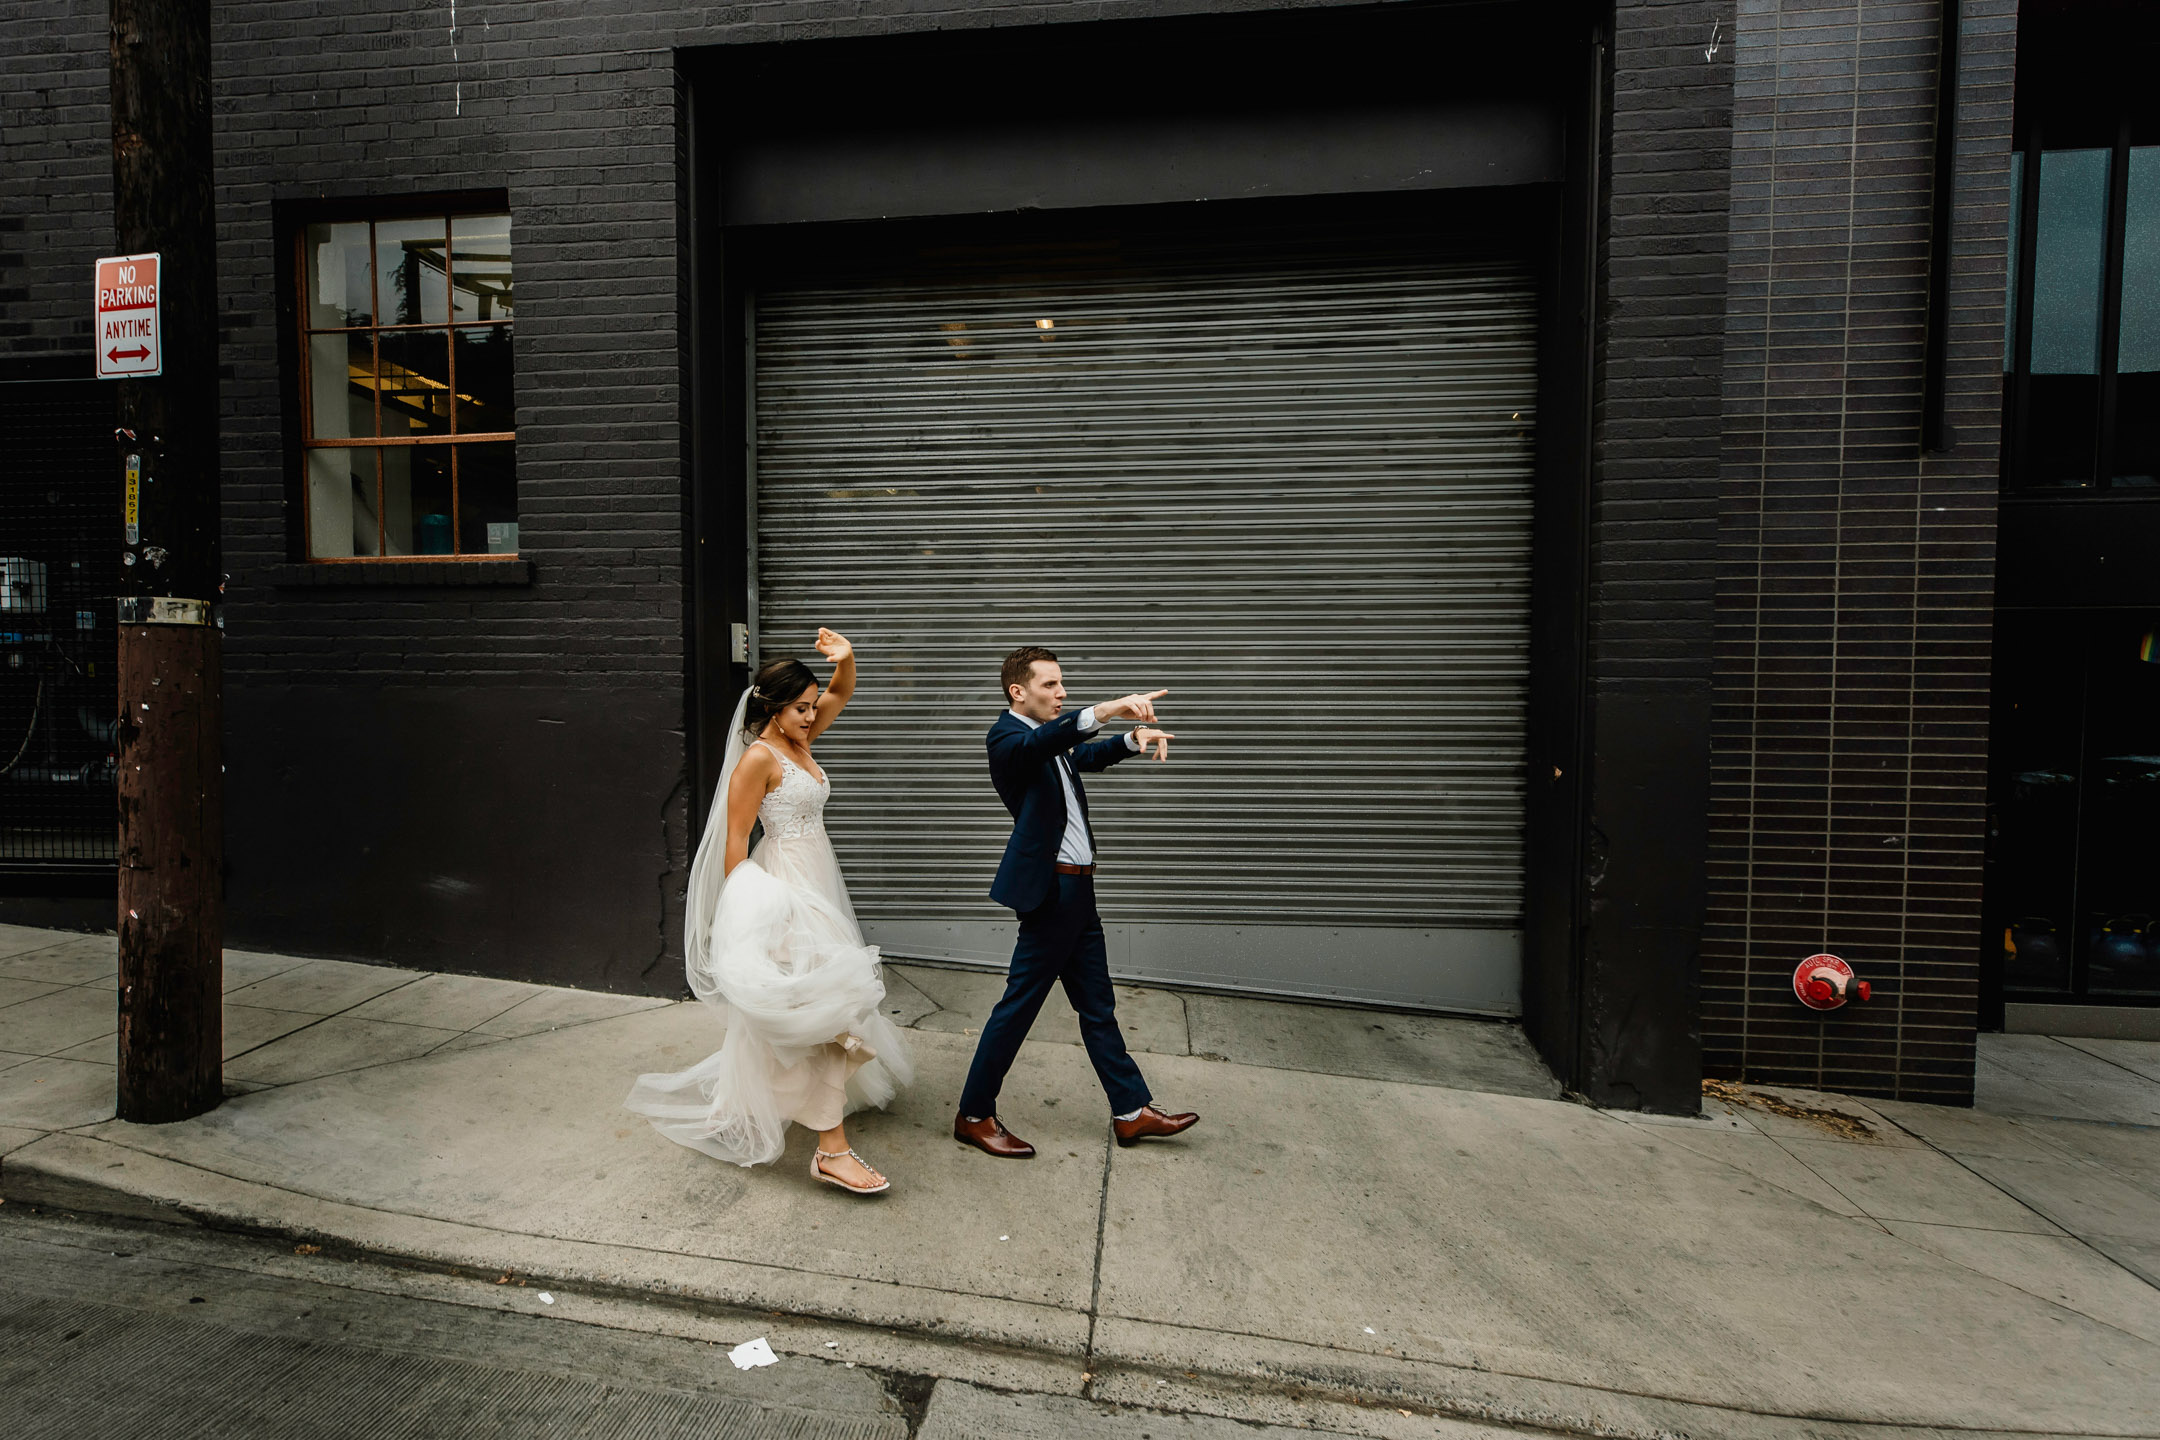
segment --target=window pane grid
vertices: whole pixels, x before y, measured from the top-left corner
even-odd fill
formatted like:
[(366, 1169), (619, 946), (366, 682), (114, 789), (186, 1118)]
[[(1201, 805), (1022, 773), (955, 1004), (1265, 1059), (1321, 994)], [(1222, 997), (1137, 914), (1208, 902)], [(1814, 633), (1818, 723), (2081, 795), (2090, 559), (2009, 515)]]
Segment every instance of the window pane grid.
[(2006, 307), (2004, 473), (2007, 488), (2031, 492), (2102, 494), (2160, 490), (2160, 339), (2160, 234), (2160, 150), (2125, 122), (2111, 148), (2079, 131), (2077, 144), (2062, 144), (2036, 132), (2013, 154), (2009, 260), (2012, 282)]
[(487, 330), (507, 325), (509, 321), (491, 320), (486, 322), (462, 321), (443, 323), (418, 323), (406, 325), (360, 326), (312, 326), (307, 329), (310, 335), (349, 333), (359, 334), (425, 330)]
[[(310, 559), (333, 561), (426, 556), (505, 556), (517, 552), (510, 349), (515, 309), (508, 216), (433, 216), (314, 225), (303, 230), (302, 383), (304, 500)], [(488, 485), (476, 492), (469, 473), (472, 446), (486, 447)]]
[(466, 432), (454, 435), (445, 434), (430, 436), (398, 437), (380, 437), (374, 436), (318, 438), (305, 442), (307, 449), (366, 448), (396, 448), (449, 446), (487, 441), (509, 441), (515, 438), (514, 432)]

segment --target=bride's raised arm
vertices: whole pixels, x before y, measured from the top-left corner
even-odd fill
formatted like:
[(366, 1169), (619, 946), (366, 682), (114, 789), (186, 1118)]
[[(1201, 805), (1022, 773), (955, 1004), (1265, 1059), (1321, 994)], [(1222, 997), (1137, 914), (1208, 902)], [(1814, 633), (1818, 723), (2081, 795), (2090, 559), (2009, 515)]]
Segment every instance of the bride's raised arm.
[(831, 679), (820, 697), (808, 737), (813, 741), (831, 725), (851, 698), (855, 687), (856, 669), (852, 645), (845, 637), (830, 629), (821, 627), (814, 646), (822, 656), (833, 663), (835, 668)]

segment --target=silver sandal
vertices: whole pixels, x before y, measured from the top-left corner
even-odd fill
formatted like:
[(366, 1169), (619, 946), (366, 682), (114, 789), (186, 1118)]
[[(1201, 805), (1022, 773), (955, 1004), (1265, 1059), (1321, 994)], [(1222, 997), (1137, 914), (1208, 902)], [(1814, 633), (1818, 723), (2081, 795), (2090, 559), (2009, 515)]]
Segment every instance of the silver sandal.
[(832, 1185), (857, 1195), (872, 1195), (882, 1193), (892, 1188), (889, 1179), (882, 1178), (873, 1186), (856, 1186), (824, 1171), (820, 1162), (825, 1159), (853, 1158), (873, 1175), (879, 1173), (851, 1148), (838, 1152), (827, 1152), (813, 1147), (812, 1174), (815, 1180)]

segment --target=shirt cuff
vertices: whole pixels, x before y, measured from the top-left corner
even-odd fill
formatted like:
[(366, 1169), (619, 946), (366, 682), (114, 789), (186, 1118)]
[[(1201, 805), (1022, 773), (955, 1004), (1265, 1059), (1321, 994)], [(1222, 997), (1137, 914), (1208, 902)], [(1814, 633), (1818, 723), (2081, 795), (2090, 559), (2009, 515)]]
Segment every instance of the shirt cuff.
[(1141, 752), (1144, 748), (1137, 735), (1137, 731), (1127, 731), (1123, 737), (1129, 750), (1136, 753)]
[(1077, 717), (1077, 728), (1083, 732), (1090, 732), (1098, 728), (1101, 722), (1093, 706), (1082, 708)]

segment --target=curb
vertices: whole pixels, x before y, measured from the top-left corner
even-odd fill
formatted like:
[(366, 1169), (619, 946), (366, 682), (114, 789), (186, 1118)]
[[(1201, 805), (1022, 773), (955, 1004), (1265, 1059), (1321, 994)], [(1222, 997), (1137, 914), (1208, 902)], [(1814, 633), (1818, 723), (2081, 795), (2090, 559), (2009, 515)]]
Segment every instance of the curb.
[[(1293, 1341), (1225, 1335), (1110, 1317), (1092, 1325), (1089, 1316), (1055, 1307), (591, 1242), (527, 1235), (355, 1206), (213, 1172), (84, 1135), (58, 1131), (0, 1158), (0, 1200), (126, 1221), (185, 1226), (318, 1246), (353, 1257), (455, 1273), (504, 1272), (529, 1282), (606, 1297), (716, 1311), (773, 1314), (880, 1330), (900, 1338), (1086, 1367), (1084, 1396), (1099, 1401), (1252, 1420), (1277, 1419), (1284, 1400), (1336, 1410), (1368, 1434), (1395, 1430), (1398, 1417), (1627, 1440), (1786, 1440), (1800, 1426), (1814, 1440), (1938, 1440), (1943, 1428), (1923, 1422), (1751, 1412), (1705, 1400), (1635, 1393), (1403, 1357), (1393, 1360)], [(2012, 1434), (1957, 1426), (1964, 1440)]]

